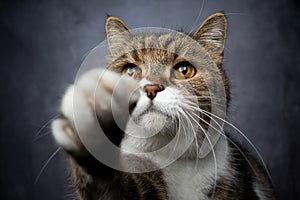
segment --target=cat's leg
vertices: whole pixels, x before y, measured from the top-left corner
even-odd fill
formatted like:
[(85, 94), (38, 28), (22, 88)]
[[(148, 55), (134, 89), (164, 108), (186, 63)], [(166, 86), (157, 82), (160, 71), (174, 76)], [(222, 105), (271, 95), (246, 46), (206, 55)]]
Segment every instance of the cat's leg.
[[(138, 98), (137, 83), (131, 79), (122, 77), (114, 72), (99, 70), (93, 70), (83, 75), (76, 84), (68, 88), (62, 100), (61, 109), (62, 117), (55, 120), (52, 124), (52, 129), (53, 135), (57, 143), (65, 149), (71, 156), (72, 169), (74, 174), (75, 184), (82, 199), (98, 199), (102, 194), (104, 190), (108, 190), (109, 186), (113, 190), (120, 187), (116, 186), (120, 184), (117, 180), (118, 172), (103, 164), (91, 155), (83, 144), (82, 139), (89, 141), (90, 137), (94, 137), (95, 131), (100, 130), (99, 127), (104, 131), (106, 135), (115, 145), (119, 145), (123, 136), (123, 131), (126, 125), (127, 119), (128, 108), (133, 109)], [(107, 198), (117, 199), (121, 192), (117, 191), (106, 192)], [(118, 126), (114, 119), (111, 104), (118, 115)], [(96, 138), (101, 146), (106, 146), (105, 142), (100, 137)], [(119, 155), (111, 155), (117, 159)]]

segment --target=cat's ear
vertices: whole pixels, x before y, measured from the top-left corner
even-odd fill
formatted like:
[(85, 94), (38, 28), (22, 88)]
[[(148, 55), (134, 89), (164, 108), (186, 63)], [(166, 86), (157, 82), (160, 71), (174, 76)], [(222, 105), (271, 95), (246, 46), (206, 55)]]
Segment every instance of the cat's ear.
[(106, 20), (106, 34), (109, 47), (112, 56), (115, 57), (121, 56), (124, 50), (126, 50), (131, 37), (131, 34), (128, 27), (125, 25), (123, 21), (116, 17), (112, 16), (108, 16)]
[(112, 16), (108, 16), (106, 20), (106, 34), (108, 39), (117, 34), (126, 33), (126, 32), (129, 33), (129, 29), (128, 28), (124, 23), (123, 21), (116, 17)]
[(227, 27), (227, 20), (224, 14), (225, 13), (218, 12), (208, 17), (196, 31), (192, 37), (200, 43), (206, 50), (212, 58), (218, 65), (222, 62), (225, 43)]

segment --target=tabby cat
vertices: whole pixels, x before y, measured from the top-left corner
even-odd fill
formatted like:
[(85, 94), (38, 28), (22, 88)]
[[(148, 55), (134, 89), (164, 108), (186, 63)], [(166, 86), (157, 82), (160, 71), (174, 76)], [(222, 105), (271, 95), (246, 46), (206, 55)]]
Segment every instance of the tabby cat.
[[(62, 100), (60, 117), (52, 122), (52, 129), (55, 140), (69, 154), (74, 183), (79, 200), (114, 199), (147, 199), (151, 200), (180, 199), (252, 199), (274, 199), (270, 181), (264, 169), (249, 153), (234, 142), (223, 130), (224, 119), (230, 97), (229, 81), (222, 67), (227, 25), (226, 16), (220, 12), (209, 16), (193, 34), (186, 34), (179, 32), (162, 32), (134, 33), (118, 18), (109, 15), (106, 20), (106, 30), (108, 46), (110, 54), (107, 70), (95, 69), (83, 74), (77, 82), (68, 88)], [(172, 142), (173, 146), (165, 149), (164, 153), (156, 153)], [(103, 152), (105, 161), (98, 159)], [(109, 145), (122, 149), (114, 151)], [(97, 151), (99, 155), (94, 155), (93, 151)], [(223, 98), (224, 102), (218, 102)], [(98, 134), (102, 131), (104, 135)]]

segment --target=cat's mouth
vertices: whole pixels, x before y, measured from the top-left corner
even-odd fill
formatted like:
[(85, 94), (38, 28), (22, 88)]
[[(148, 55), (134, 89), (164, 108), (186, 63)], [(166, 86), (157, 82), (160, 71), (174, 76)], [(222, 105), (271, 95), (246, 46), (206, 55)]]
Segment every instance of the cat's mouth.
[(159, 117), (157, 116), (162, 115), (168, 118), (172, 118), (171, 117), (170, 115), (166, 113), (161, 111), (161, 109), (160, 109), (156, 106), (152, 104), (149, 104), (149, 106), (141, 112), (134, 117), (134, 118), (139, 119), (146, 115), (150, 115), (154, 117)]

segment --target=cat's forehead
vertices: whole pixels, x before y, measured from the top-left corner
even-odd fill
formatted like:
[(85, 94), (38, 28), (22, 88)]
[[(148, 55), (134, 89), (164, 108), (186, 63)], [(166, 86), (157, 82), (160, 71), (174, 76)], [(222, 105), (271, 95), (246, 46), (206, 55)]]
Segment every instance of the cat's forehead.
[(160, 33), (152, 34), (154, 33), (149, 33), (134, 35), (132, 37), (131, 43), (132, 47), (136, 48), (137, 49), (158, 49), (168, 51), (168, 52), (177, 54), (178, 49), (182, 44), (183, 39), (190, 36), (188, 36), (180, 33), (168, 32), (170, 33)]
[(122, 33), (114, 35), (110, 40), (111, 41), (110, 45), (110, 49), (116, 53), (123, 53), (141, 49), (161, 49), (178, 54), (182, 50), (187, 50), (192, 49), (195, 47), (199, 48), (200, 46), (197, 41), (196, 41), (188, 35), (180, 32), (175, 32), (169, 31), (171, 32), (157, 33), (139, 33), (135, 34), (127, 33)]
[(149, 48), (147, 49), (139, 49), (135, 51), (130, 52), (127, 56), (130, 60), (134, 61), (138, 64), (159, 66), (163, 65), (166, 66), (171, 65), (176, 62), (177, 58), (178, 60), (178, 56), (177, 54), (164, 49), (157, 49)]
[(202, 47), (194, 40), (189, 36), (182, 33), (174, 32), (170, 32), (166, 33), (148, 33), (132, 35), (120, 35), (118, 41), (121, 41), (118, 43), (116, 43), (110, 48), (117, 49), (117, 56), (114, 58), (119, 59), (125, 62), (134, 62), (140, 64), (172, 65), (179, 61), (186, 60), (192, 61), (196, 56), (198, 61), (205, 54), (206, 54)]

